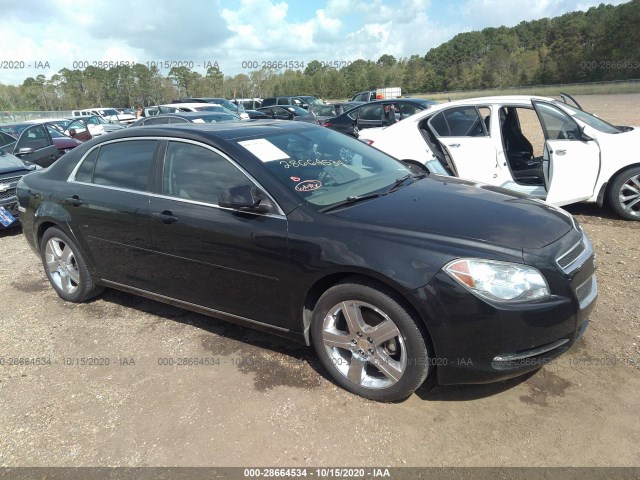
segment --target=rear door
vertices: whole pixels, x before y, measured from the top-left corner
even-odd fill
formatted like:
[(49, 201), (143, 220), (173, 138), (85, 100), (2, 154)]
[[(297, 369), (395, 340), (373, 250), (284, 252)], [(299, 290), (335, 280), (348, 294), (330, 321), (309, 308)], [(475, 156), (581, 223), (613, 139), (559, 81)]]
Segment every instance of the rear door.
[(150, 269), (155, 268), (154, 257), (150, 251), (149, 218), (149, 193), (154, 183), (155, 161), (159, 140), (137, 138), (107, 142), (89, 152), (72, 175), (60, 201), (74, 222), (72, 226), (100, 277), (118, 283), (148, 290)]
[[(44, 125), (33, 125), (22, 132), (18, 139), (14, 150), (14, 154), (22, 159), (46, 168), (53, 163), (58, 157), (58, 151), (53, 142), (48, 131)], [(26, 151), (26, 149), (34, 150), (30, 153), (20, 153), (21, 150)]]
[(545, 139), (545, 147), (543, 161), (543, 169), (547, 194), (546, 201), (561, 206), (588, 199), (593, 196), (600, 168), (600, 148), (596, 141), (583, 136), (580, 126), (567, 114), (551, 103), (539, 101), (532, 101), (543, 128)]
[(448, 153), (451, 160), (459, 177), (495, 185), (499, 185), (512, 178), (498, 162), (496, 140), (492, 138), (487, 128), (490, 111), (488, 107), (460, 106), (444, 110), (432, 116), (428, 122), (429, 128), (436, 136), (444, 150)]

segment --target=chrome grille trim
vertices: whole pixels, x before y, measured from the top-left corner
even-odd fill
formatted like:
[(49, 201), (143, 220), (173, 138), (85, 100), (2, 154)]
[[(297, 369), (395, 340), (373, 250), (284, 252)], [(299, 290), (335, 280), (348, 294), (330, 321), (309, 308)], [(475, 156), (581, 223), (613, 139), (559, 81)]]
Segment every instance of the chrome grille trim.
[(586, 260), (593, 254), (593, 249), (591, 243), (586, 235), (583, 234), (582, 239), (561, 255), (556, 258), (556, 262), (562, 271), (568, 274), (573, 272), (583, 265)]

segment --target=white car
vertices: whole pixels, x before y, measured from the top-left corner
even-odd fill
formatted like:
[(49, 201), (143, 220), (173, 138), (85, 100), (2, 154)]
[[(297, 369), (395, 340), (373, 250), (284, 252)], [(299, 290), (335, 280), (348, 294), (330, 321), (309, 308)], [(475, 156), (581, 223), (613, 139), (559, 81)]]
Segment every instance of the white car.
[(614, 126), (576, 107), (555, 99), (535, 96), (503, 96), (466, 99), (433, 106), (388, 127), (366, 129), (359, 134), (361, 140), (399, 159), (411, 160), (424, 165), (433, 165), (435, 160), (453, 175), (518, 191), (560, 206), (578, 202), (603, 203), (606, 198), (618, 215), (629, 220), (640, 220), (640, 127)]
[(136, 121), (136, 117), (133, 115), (120, 113), (116, 109), (112, 108), (104, 108), (100, 107), (98, 108), (94, 108), (72, 111), (72, 115), (75, 117), (82, 116), (98, 115), (108, 121), (115, 123), (120, 123), (126, 125), (132, 123)]
[(191, 112), (199, 112), (208, 111), (224, 113), (231, 113), (237, 116), (237, 113), (226, 108), (219, 104), (206, 103), (202, 102), (197, 103), (195, 102), (175, 103), (163, 105), (159, 105), (158, 113), (168, 113)]

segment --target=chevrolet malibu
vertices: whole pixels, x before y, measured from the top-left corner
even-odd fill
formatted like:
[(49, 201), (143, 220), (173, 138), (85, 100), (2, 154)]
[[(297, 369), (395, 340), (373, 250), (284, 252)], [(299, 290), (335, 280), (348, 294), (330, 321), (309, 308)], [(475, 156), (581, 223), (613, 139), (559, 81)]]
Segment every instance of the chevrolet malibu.
[(511, 191), (449, 177), (414, 173), (399, 161), (355, 139), (316, 125), (268, 120), (243, 123), (153, 126), (128, 129), (105, 135), (77, 147), (47, 169), (28, 174), (19, 182), (18, 193), (25, 239), (40, 257), (52, 288), (66, 301), (83, 302), (99, 294), (107, 286), (259, 329), (313, 346), (320, 360), (337, 384), (353, 393), (378, 401), (399, 401), (412, 394), (431, 373), (443, 384), (492, 382), (532, 371), (569, 349), (585, 331), (597, 294), (593, 251), (587, 236), (572, 217), (556, 207)]

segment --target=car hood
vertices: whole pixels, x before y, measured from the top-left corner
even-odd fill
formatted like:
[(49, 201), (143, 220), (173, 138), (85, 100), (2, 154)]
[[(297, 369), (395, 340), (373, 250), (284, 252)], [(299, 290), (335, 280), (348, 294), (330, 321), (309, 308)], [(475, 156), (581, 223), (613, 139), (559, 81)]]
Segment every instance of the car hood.
[(383, 196), (335, 211), (335, 215), (354, 221), (370, 223), (406, 231), (413, 231), (474, 240), (512, 249), (537, 249), (553, 243), (574, 228), (573, 218), (567, 212), (541, 201), (501, 188), (454, 178), (433, 175)]
[(33, 169), (26, 165), (18, 158), (13, 155), (4, 152), (0, 152), (0, 174), (23, 171), (29, 171)]

